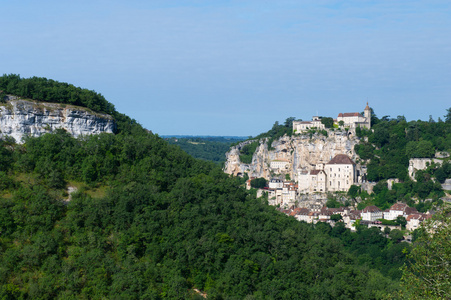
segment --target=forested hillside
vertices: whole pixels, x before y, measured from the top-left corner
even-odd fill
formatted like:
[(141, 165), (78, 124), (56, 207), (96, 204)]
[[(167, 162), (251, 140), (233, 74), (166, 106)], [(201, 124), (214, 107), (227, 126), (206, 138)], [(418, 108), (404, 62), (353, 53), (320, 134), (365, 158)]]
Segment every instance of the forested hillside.
[[(339, 231), (319, 230), (278, 213), (273, 207), (266, 206), (238, 186), (240, 182), (227, 176), (213, 164), (196, 160), (152, 134), (137, 129), (135, 134), (101, 135), (78, 140), (63, 132), (28, 139), (24, 145), (12, 145), (3, 140), (1, 147), (1, 174), (2, 195), (0, 207), (0, 296), (5, 299), (82, 297), (87, 298), (195, 298), (194, 287), (204, 291), (213, 298), (243, 298), (250, 294), (260, 299), (266, 296), (277, 299), (296, 298), (336, 298), (343, 294), (347, 298), (376, 298), (394, 288), (397, 275), (383, 271), (389, 278), (358, 260), (347, 251), (340, 239), (333, 237)], [(65, 187), (69, 185), (79, 187), (68, 202)], [(347, 241), (365, 252), (350, 236)]]
[(126, 299), (202, 299), (196, 289), (207, 294), (210, 299), (378, 299), (399, 289), (400, 268), (404, 263), (411, 247), (396, 240), (386, 238), (379, 231), (360, 227), (354, 234), (342, 226), (331, 227), (321, 222), (313, 226), (286, 216), (242, 188), (240, 180), (226, 175), (213, 163), (197, 160), (143, 128), (128, 117), (113, 112), (120, 120), (117, 134), (103, 134), (76, 139), (61, 130), (36, 138), (28, 138), (21, 146), (6, 138), (0, 142), (0, 299)]

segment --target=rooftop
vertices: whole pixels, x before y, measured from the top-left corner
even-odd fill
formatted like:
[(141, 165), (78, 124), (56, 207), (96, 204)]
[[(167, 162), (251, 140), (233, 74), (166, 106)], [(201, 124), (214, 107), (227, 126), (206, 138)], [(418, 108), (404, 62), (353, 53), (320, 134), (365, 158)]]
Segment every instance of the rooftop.
[(347, 155), (343, 154), (338, 154), (330, 161), (326, 164), (350, 164), (355, 165), (355, 164)]

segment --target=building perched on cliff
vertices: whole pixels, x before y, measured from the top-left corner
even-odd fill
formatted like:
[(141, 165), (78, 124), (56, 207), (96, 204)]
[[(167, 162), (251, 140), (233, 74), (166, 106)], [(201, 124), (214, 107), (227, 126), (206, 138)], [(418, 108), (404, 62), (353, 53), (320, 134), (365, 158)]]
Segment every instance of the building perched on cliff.
[[(357, 112), (339, 113), (336, 119), (334, 119), (334, 124), (339, 125), (343, 124), (343, 126), (352, 129), (354, 129), (358, 127), (370, 129), (371, 127), (371, 110), (367, 102), (367, 104), (364, 110), (364, 114), (362, 117), (362, 114)], [(305, 131), (311, 129), (325, 129), (325, 125), (321, 121), (321, 117), (314, 116), (311, 121), (293, 121), (293, 132), (300, 132)]]
[(363, 116), (359, 113), (358, 112), (348, 113), (340, 113), (337, 118), (336, 121), (337, 124), (340, 124), (340, 121), (343, 121), (344, 126), (347, 127), (352, 128), (356, 128), (358, 127), (370, 129), (371, 127), (371, 110), (368, 105), (368, 102), (364, 110), (364, 114)]
[(312, 119), (312, 121), (293, 121), (293, 132), (300, 132), (311, 129), (325, 129), (325, 125), (323, 123), (322, 125), (321, 118), (318, 116), (313, 116)]
[(348, 191), (352, 184), (357, 183), (358, 175), (356, 169), (356, 165), (346, 154), (337, 154), (334, 158), (324, 165), (318, 164), (319, 169), (310, 170), (309, 172), (304, 171), (298, 172), (298, 191), (301, 193), (327, 192), (329, 191), (333, 192), (338, 191)]

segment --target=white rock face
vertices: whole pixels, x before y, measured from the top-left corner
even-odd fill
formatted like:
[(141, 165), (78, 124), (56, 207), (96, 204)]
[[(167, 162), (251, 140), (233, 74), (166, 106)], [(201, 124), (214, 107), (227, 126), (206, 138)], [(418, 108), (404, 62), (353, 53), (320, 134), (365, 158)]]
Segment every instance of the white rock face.
[(7, 136), (12, 136), (20, 144), (22, 137), (29, 135), (30, 136), (37, 137), (57, 129), (64, 129), (69, 133), (75, 137), (82, 135), (98, 134), (103, 132), (108, 133), (113, 133), (116, 125), (112, 117), (106, 114), (95, 113), (86, 108), (76, 106), (32, 101), (19, 99), (14, 99), (0, 105), (0, 137)]
[[(268, 180), (274, 176), (280, 175), (284, 178), (287, 173), (291, 179), (297, 180), (298, 171), (309, 171), (315, 169), (319, 169), (321, 164), (326, 164), (335, 156), (339, 154), (346, 154), (358, 164), (360, 170), (359, 158), (354, 150), (354, 146), (359, 143), (359, 139), (352, 136), (347, 136), (346, 131), (329, 131), (327, 136), (316, 134), (310, 137), (309, 135), (296, 135), (291, 137), (285, 136), (273, 142), (271, 151), (265, 139), (260, 140), (257, 148), (253, 156), (252, 164), (243, 164), (239, 158), (239, 151), (249, 140), (231, 148), (226, 154), (227, 159), (225, 163), (224, 171), (235, 176), (243, 175), (247, 173), (249, 177), (262, 177)], [(271, 169), (271, 161), (283, 161), (287, 162), (285, 169)]]

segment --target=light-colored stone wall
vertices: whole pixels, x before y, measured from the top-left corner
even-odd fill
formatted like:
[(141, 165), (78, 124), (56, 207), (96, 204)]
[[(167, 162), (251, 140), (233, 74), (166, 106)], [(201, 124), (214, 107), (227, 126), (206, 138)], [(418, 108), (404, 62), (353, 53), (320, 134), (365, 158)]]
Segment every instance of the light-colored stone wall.
[(327, 191), (348, 191), (351, 185), (355, 183), (355, 166), (348, 164), (331, 164), (325, 166), (325, 170), (327, 175)]
[(427, 169), (427, 167), (433, 163), (440, 164), (440, 166), (443, 162), (443, 161), (439, 159), (427, 158), (413, 158), (409, 160), (409, 163), (408, 172), (411, 179), (415, 180), (415, 175), (417, 170), (423, 170)]
[[(334, 157), (339, 154), (345, 154), (354, 161), (358, 162), (359, 158), (354, 151), (354, 146), (361, 140), (354, 136), (348, 137), (345, 131), (337, 130), (327, 130), (329, 136), (325, 136), (317, 133), (312, 135), (294, 135), (291, 137), (285, 136), (273, 142), (272, 146), (273, 150), (269, 150), (265, 138), (259, 141), (260, 145), (255, 152), (251, 164), (245, 164), (240, 161), (239, 156), (239, 149), (253, 141), (247, 141), (231, 148), (226, 154), (226, 160), (224, 170), (226, 173), (236, 176), (247, 173), (249, 177), (262, 177), (269, 180), (276, 175), (283, 179), (286, 173), (295, 181), (298, 182), (300, 191), (302, 190), (302, 186), (305, 182), (305, 178), (300, 174), (316, 169), (320, 169)], [(273, 171), (270, 167), (271, 162), (277, 160), (287, 160), (289, 163), (289, 169)], [(363, 173), (364, 169), (357, 163), (357, 169)], [(344, 182), (342, 185), (347, 186)]]

